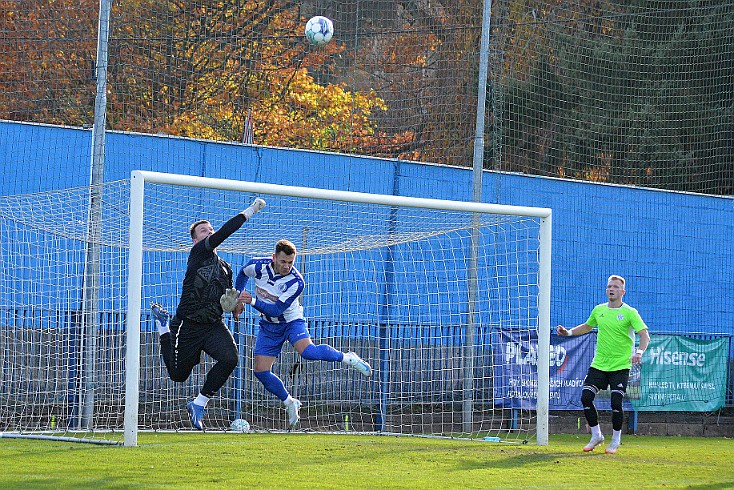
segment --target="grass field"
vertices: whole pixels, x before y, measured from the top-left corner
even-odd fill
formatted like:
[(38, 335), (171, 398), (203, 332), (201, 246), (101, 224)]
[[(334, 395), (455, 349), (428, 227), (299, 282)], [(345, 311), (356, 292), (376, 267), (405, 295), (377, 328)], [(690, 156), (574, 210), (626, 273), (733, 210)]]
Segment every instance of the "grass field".
[(0, 457), (6, 469), (0, 473), (0, 488), (177, 488), (407, 488), (411, 489), (474, 488), (695, 488), (699, 489), (734, 488), (734, 439), (624, 436), (623, 445), (616, 455), (604, 455), (603, 446), (591, 454), (580, 451), (589, 438), (585, 435), (552, 435), (548, 446), (402, 437), (313, 434), (222, 434), (200, 433), (164, 434), (141, 433), (138, 447), (107, 446), (18, 439), (0, 439)]

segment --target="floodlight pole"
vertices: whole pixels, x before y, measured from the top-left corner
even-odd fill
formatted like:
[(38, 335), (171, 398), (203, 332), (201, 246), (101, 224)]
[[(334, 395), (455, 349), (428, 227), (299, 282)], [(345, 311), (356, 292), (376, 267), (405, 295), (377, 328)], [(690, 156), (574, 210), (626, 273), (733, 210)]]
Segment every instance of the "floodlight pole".
[[(468, 284), (466, 342), (464, 349), (463, 412), (463, 433), (473, 433), (473, 413), (475, 354), (476, 307), (478, 284), (478, 255), (480, 215), (474, 212), (471, 219), (472, 223), (470, 246), (470, 260), (467, 275)], [(480, 52), (477, 105), (473, 156), (472, 195), (472, 202), (482, 202), (482, 181), (484, 150), (484, 122), (486, 110), (486, 91), (488, 76), (489, 44), (489, 37), (491, 22), (491, 0), (484, 0), (483, 5), (482, 31), (480, 47)]]
[(100, 0), (98, 35), (97, 58), (94, 76), (96, 81), (96, 93), (92, 134), (92, 151), (90, 166), (90, 187), (87, 224), (84, 280), (82, 291), (80, 319), (81, 339), (81, 370), (82, 380), (80, 384), (79, 409), (80, 418), (77, 424), (79, 428), (88, 430), (93, 428), (94, 410), (97, 382), (96, 356), (99, 316), (100, 254), (100, 238), (102, 227), (102, 198), (100, 184), (104, 182), (105, 148), (106, 102), (108, 55), (108, 44), (111, 4), (111, 0)]

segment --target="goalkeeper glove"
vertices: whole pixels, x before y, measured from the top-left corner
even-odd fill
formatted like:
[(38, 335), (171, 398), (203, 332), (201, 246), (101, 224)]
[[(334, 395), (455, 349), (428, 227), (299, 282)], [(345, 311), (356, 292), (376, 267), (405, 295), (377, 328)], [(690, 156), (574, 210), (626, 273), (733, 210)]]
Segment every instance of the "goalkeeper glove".
[(240, 292), (233, 288), (228, 288), (220, 298), (220, 302), (222, 309), (226, 312), (231, 312), (235, 310), (239, 301), (239, 296)]
[(261, 210), (266, 206), (266, 202), (260, 198), (256, 198), (249, 207), (242, 212), (245, 216), (248, 219)]

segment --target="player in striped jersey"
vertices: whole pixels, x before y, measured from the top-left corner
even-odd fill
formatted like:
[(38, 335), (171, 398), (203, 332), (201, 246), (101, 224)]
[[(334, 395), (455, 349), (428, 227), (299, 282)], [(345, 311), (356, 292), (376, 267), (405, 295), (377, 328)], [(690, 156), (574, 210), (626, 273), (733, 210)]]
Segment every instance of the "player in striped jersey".
[[(275, 395), (283, 402), (287, 412), (289, 425), (294, 428), (300, 420), (299, 413), (301, 402), (291, 396), (280, 379), (270, 370), (282, 349), (284, 343), (287, 339), (304, 359), (346, 363), (368, 378), (372, 374), (370, 365), (353, 352), (343, 353), (326, 344), (315, 345), (311, 340), (299, 298), (305, 286), (304, 278), (294, 266), (296, 255), (296, 246), (288, 240), (279, 240), (271, 257), (251, 259), (240, 271), (235, 282), (235, 288), (241, 292), (239, 298), (243, 303), (234, 312), (239, 313), (246, 303), (260, 312), (259, 330), (254, 349), (254, 374), (267, 390)], [(251, 277), (255, 282), (255, 295), (243, 290)]]

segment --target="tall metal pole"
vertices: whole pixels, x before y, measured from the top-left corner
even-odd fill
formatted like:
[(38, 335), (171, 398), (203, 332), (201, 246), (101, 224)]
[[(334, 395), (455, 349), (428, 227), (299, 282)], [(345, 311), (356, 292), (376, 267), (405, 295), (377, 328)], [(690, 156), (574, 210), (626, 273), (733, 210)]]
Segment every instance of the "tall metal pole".
[(81, 399), (81, 418), (79, 424), (82, 429), (93, 429), (94, 406), (96, 386), (96, 368), (97, 330), (99, 311), (100, 238), (102, 223), (102, 200), (100, 184), (104, 181), (106, 108), (106, 80), (108, 64), (108, 43), (111, 0), (100, 0), (97, 55), (95, 75), (96, 79), (96, 92), (92, 138), (92, 149), (90, 177), (90, 188), (87, 229), (85, 268), (82, 296), (81, 326), (83, 354), (80, 372), (83, 377), (80, 384), (82, 388)]
[[(474, 348), (476, 324), (476, 303), (478, 284), (478, 255), (480, 215), (475, 212), (472, 216), (472, 227), (470, 249), (470, 261), (467, 273), (468, 287), (468, 299), (466, 342), (464, 350), (465, 369), (464, 374), (463, 414), (463, 431), (470, 434), (473, 430), (473, 415), (475, 352)], [(486, 94), (488, 75), (489, 47), (491, 16), (491, 0), (484, 0), (480, 49), (476, 119), (473, 157), (472, 198), (473, 202), (482, 202), (482, 179), (484, 152), (484, 124), (486, 109)]]

